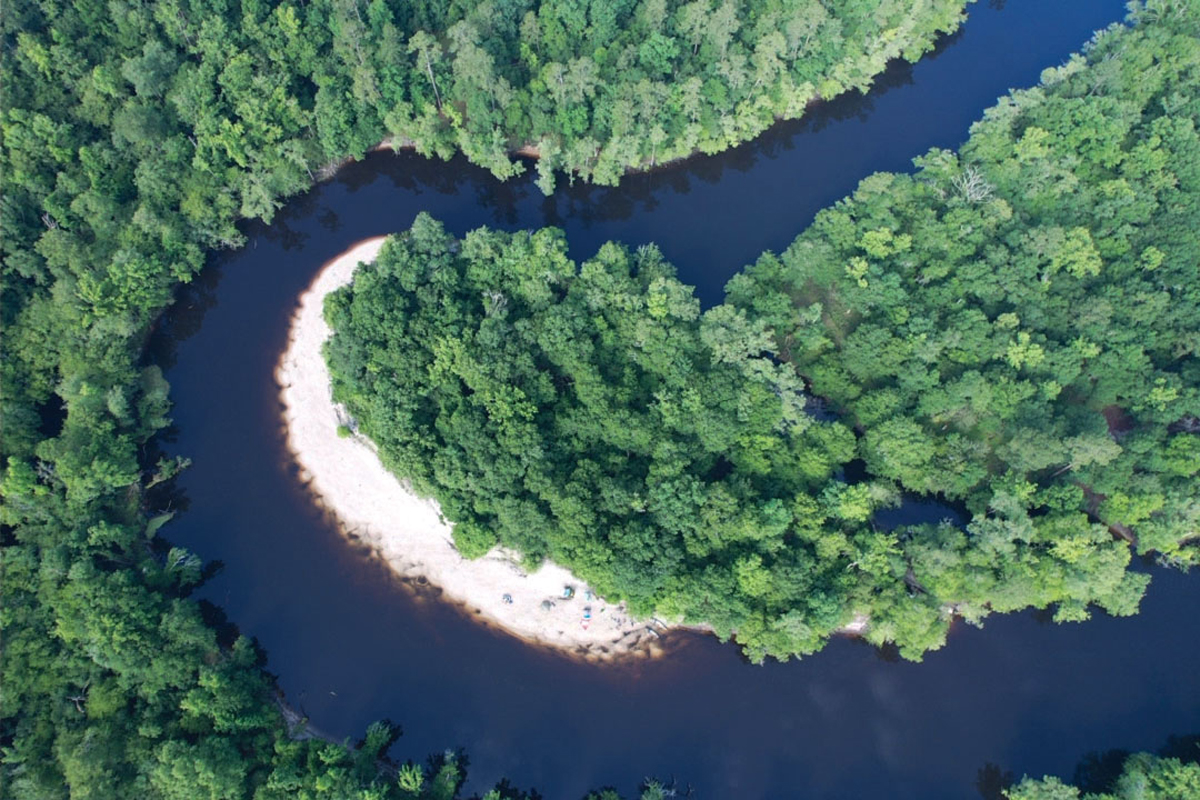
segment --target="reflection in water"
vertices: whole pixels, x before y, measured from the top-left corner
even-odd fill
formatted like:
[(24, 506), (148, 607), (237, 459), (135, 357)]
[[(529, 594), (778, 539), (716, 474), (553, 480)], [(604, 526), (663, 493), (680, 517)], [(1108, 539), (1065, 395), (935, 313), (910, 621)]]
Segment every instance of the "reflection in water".
[(1004, 770), (999, 766), (989, 762), (979, 769), (975, 784), (977, 790), (982, 800), (1006, 800), (1005, 791), (1015, 783), (1015, 777), (1013, 772)]
[[(1088, 752), (1078, 763), (1068, 781), (1085, 795), (1101, 795), (1115, 791), (1118, 780), (1122, 775), (1126, 761), (1132, 752), (1125, 749)], [(1005, 800), (1004, 791), (1019, 781), (1012, 771), (1004, 771), (995, 764), (989, 763), (980, 769), (976, 785), (983, 800)], [(1165, 746), (1154, 752), (1158, 757), (1176, 759), (1186, 764), (1200, 763), (1200, 734), (1186, 736), (1174, 735), (1169, 737)]]
[(707, 797), (816, 797), (961, 798), (976, 793), (980, 764), (996, 763), (1003, 772), (1067, 775), (1089, 747), (1156, 747), (1169, 732), (1191, 729), (1200, 713), (1200, 619), (1177, 611), (1200, 603), (1200, 586), (1181, 575), (1157, 571), (1141, 617), (1119, 620), (1101, 616), (1086, 625), (1038, 625), (1028, 614), (991, 619), (983, 631), (967, 626), (918, 666), (844, 638), (802, 662), (749, 667), (735, 648), (697, 635), (670, 634), (671, 657), (612, 668), (578, 665), (480, 627), (424, 592), (399, 591), (389, 571), (347, 543), (310, 502), (284, 447), (274, 370), (296, 301), (318, 266), (357, 240), (406, 228), (421, 209), (444, 221), (455, 236), (484, 224), (509, 228), (557, 225), (566, 230), (574, 257), (587, 258), (606, 240), (658, 244), (707, 305), (719, 302), (724, 282), (765, 248), (780, 249), (817, 213), (875, 169), (906, 169), (916, 153), (961, 142), (971, 121), (1009, 86), (1031, 83), (1045, 65), (1060, 61), (1094, 29), (1122, 15), (1121, 0), (1011, 0), (1003, 14), (976, 3), (964, 32), (933, 59), (895, 70), (871, 96), (825, 104), (805, 121), (778, 126), (752, 146), (631, 177), (615, 188), (575, 186), (543, 198), (528, 177), (502, 185), (459, 159), (444, 164), (405, 154), (376, 153), (281, 209), (273, 225), (245, 224), (246, 247), (216, 256), (162, 321), (147, 357), (165, 368), (174, 390), (176, 428), (159, 446), (195, 461), (163, 504), (190, 505), (163, 533), (221, 566), (198, 592), (212, 620), (258, 638), (291, 703), (337, 736), (357, 736), (376, 717), (403, 722), (406, 734), (395, 751), (406, 757), (462, 746), (470, 754), (472, 790), (506, 777), (556, 798), (580, 798), (588, 788), (612, 784), (629, 794), (644, 775), (677, 775)]
[(207, 312), (217, 304), (217, 288), (221, 280), (221, 256), (211, 257), (209, 264), (187, 284), (178, 289), (175, 302), (166, 316), (157, 323), (146, 353), (148, 362), (158, 364), (165, 372), (175, 366), (178, 345), (196, 335), (200, 330)]
[(1081, 761), (1075, 769), (1071, 782), (1085, 793), (1100, 793), (1109, 790), (1121, 773), (1125, 761), (1130, 754), (1128, 750), (1115, 749), (1102, 752), (1090, 752)]

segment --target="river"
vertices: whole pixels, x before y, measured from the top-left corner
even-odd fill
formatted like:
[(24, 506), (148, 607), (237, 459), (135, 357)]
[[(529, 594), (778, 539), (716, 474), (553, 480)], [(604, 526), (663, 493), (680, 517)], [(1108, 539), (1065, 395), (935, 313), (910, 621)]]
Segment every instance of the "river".
[(613, 786), (630, 795), (645, 775), (674, 778), (701, 797), (886, 798), (890, 800), (987, 797), (999, 772), (1070, 775), (1086, 754), (1111, 748), (1152, 749), (1200, 727), (1200, 581), (1158, 569), (1139, 617), (1058, 626), (1033, 613), (991, 618), (982, 630), (959, 625), (947, 647), (915, 665), (846, 638), (804, 661), (750, 666), (734, 647), (697, 634), (671, 633), (664, 658), (613, 667), (577, 664), (480, 626), (456, 609), (401, 585), (365, 553), (350, 546), (310, 503), (286, 454), (274, 373), (297, 297), (323, 262), (365, 237), (405, 229), (419, 210), (430, 211), (458, 235), (483, 224), (509, 229), (557, 224), (567, 231), (574, 257), (587, 258), (605, 241), (656, 242), (707, 305), (719, 301), (724, 282), (763, 250), (783, 248), (812, 218), (874, 170), (908, 170), (911, 158), (934, 146), (955, 147), (972, 122), (1009, 87), (1034, 84), (1042, 68), (1060, 63), (1091, 34), (1124, 14), (1121, 0), (980, 0), (964, 28), (916, 66), (895, 65), (868, 96), (837, 99), (735, 151), (629, 177), (616, 189), (574, 186), (545, 199), (527, 178), (501, 185), (464, 161), (430, 162), (411, 154), (375, 154), (285, 206), (272, 225), (247, 225), (248, 245), (215, 257), (159, 327), (148, 356), (163, 365), (173, 386), (175, 426), (160, 444), (195, 461), (178, 483), (174, 506), (185, 510), (163, 532), (216, 564), (199, 596), (261, 645), (289, 700), (334, 736), (357, 736), (374, 718), (391, 718), (405, 730), (393, 753), (416, 758), (458, 746), (468, 751), (471, 791), (505, 778), (550, 798), (579, 798), (590, 787)]

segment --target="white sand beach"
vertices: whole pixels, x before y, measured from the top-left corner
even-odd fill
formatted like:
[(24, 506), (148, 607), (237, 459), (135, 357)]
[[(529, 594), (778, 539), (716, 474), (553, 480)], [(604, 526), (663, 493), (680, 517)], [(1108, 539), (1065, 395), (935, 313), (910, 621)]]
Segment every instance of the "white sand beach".
[[(453, 546), (450, 529), (433, 500), (421, 498), (383, 467), (370, 442), (359, 436), (340, 437), (337, 431), (345, 413), (332, 402), (329, 372), (320, 349), (331, 332), (323, 316), (324, 297), (351, 280), (360, 263), (372, 263), (386, 237), (364, 240), (325, 265), (299, 301), (290, 332), (289, 343), (276, 371), (284, 408), (288, 444), (315, 499), (338, 519), (345, 534), (370, 546), (400, 576), (416, 579), (422, 577), (469, 613), (529, 642), (560, 649), (575, 656), (596, 660), (655, 653), (657, 634), (649, 622), (632, 618), (622, 603), (612, 604), (590, 594), (589, 587), (562, 567), (548, 562), (531, 575), (521, 570), (512, 554), (497, 548), (479, 560), (465, 560)], [(564, 587), (573, 587), (573, 597), (564, 599)]]

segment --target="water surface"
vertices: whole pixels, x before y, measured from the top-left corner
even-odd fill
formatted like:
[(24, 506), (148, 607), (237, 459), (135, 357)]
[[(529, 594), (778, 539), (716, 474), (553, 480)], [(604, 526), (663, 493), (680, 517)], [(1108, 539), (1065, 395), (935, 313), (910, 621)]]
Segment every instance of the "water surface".
[[(1013, 0), (972, 5), (969, 24), (918, 65), (891, 68), (870, 95), (827, 103), (803, 121), (778, 126), (750, 146), (627, 179), (616, 189), (575, 186), (544, 199), (528, 179), (501, 184), (463, 161), (432, 163), (411, 154), (372, 156), (285, 207), (272, 226), (249, 226), (247, 247), (215, 259), (164, 320), (152, 351), (174, 386), (176, 428), (163, 447), (194, 459), (178, 488), (186, 511), (163, 532), (222, 567), (199, 593), (261, 644), (288, 698), (336, 736), (357, 736), (371, 720), (388, 716), (406, 731), (394, 751), (403, 758), (465, 746), (475, 790), (504, 777), (551, 798), (578, 798), (589, 788), (612, 784), (628, 794), (647, 775), (676, 778), (703, 797), (888, 798), (892, 800), (979, 797), (981, 771), (1068, 775), (1090, 750), (1159, 748), (1169, 735), (1200, 727), (1200, 615), (1200, 582), (1158, 570), (1140, 617), (1057, 627), (1034, 613), (992, 619), (984, 629), (956, 628), (948, 647), (917, 665), (847, 639), (802, 662), (749, 666), (734, 647), (695, 635), (671, 635), (665, 659), (613, 668), (577, 664), (483, 628), (436, 599), (414, 597), (365, 554), (348, 545), (311, 505), (286, 455), (273, 373), (297, 297), (322, 263), (365, 237), (405, 229), (420, 210), (430, 211), (458, 235), (484, 224), (511, 229), (552, 224), (566, 229), (575, 258), (588, 258), (605, 240), (658, 244), (707, 305), (719, 301), (725, 281), (763, 250), (783, 248), (820, 208), (839, 199), (872, 171), (909, 169), (911, 158), (934, 146), (955, 147), (985, 108), (1010, 87), (1034, 84), (1042, 68), (1060, 63), (1091, 34), (1123, 15), (1120, 0)], [(939, 510), (915, 506), (924, 519)]]

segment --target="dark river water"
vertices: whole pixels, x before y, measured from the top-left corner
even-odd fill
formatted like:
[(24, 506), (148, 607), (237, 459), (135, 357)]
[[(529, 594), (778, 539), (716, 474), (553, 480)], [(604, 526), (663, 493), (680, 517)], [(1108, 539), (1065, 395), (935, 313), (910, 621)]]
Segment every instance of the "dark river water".
[[(546, 200), (527, 179), (501, 184), (459, 159), (444, 165), (409, 155), (375, 154), (285, 207), (272, 226), (250, 226), (245, 249), (215, 258), (163, 322), (151, 352), (174, 386), (176, 428), (163, 447), (194, 459), (175, 502), (187, 509), (163, 532), (221, 566), (199, 593), (260, 644), (289, 699), (334, 736), (356, 736), (375, 718), (391, 718), (405, 730), (393, 752), (403, 759), (463, 746), (468, 753), (471, 790), (504, 778), (551, 798), (579, 799), (588, 787), (613, 786), (629, 794), (646, 775), (674, 778), (703, 798), (987, 798), (997, 772), (1070, 775), (1087, 754), (1112, 748), (1147, 749), (1200, 728), (1200, 581), (1158, 569), (1139, 617), (1058, 627), (1031, 613), (990, 619), (984, 629), (957, 627), (946, 648), (913, 665), (846, 638), (805, 661), (752, 666), (734, 648), (698, 634), (671, 634), (662, 659), (614, 667), (577, 664), (484, 628), (434, 598), (415, 596), (323, 521), (299, 485), (284, 448), (274, 371), (296, 300), (322, 263), (364, 237), (405, 229), (420, 210), (430, 211), (458, 235), (478, 226), (566, 228), (575, 257), (588, 257), (610, 237), (635, 245), (655, 240), (707, 303), (718, 302), (724, 282), (765, 248), (783, 248), (815, 215), (875, 170), (908, 170), (911, 158), (931, 147), (959, 145), (972, 122), (1008, 88), (1035, 83), (1042, 68), (1060, 63), (1095, 30), (1123, 16), (1122, 0), (980, 0), (964, 29), (918, 65), (893, 67), (869, 96), (827, 103), (801, 122), (781, 124), (750, 146), (629, 178), (617, 189), (574, 187)], [(939, 510), (914, 505), (911, 514), (936, 515)]]

